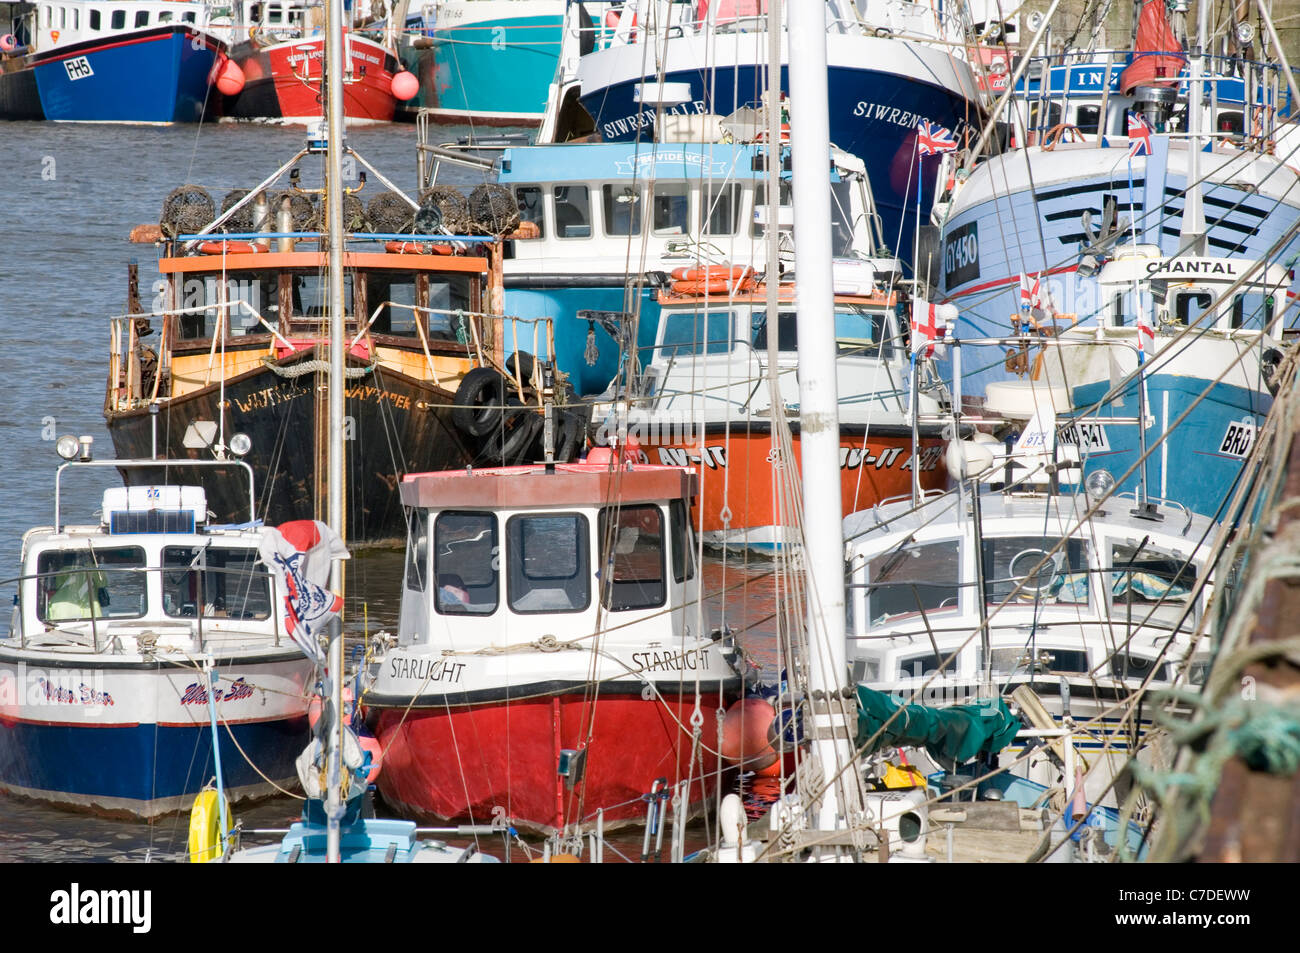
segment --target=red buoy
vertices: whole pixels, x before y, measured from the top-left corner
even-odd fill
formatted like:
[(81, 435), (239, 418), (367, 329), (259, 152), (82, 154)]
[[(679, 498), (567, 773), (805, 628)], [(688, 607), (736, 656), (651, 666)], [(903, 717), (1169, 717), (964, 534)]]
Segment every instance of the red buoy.
[(719, 753), (723, 759), (732, 764), (737, 764), (744, 770), (757, 772), (779, 764), (778, 755), (771, 745), (770, 733), (776, 714), (771, 704), (763, 698), (749, 697), (736, 701), (727, 711), (724, 719)]
[(245, 76), (243, 70), (233, 60), (225, 58), (219, 68), (216, 80), (216, 85), (219, 92), (227, 96), (234, 96), (239, 94), (245, 86)]
[(419, 91), (419, 82), (415, 75), (403, 69), (394, 75), (391, 82), (392, 95), (398, 100), (407, 101), (415, 97)]

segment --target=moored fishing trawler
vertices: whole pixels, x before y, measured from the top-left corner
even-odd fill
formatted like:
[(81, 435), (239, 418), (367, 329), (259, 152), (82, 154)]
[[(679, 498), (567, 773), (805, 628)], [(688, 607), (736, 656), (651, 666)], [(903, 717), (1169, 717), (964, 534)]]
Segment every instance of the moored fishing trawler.
[[(325, 370), (327, 261), (310, 192), (298, 188), (297, 160), (321, 150), (318, 143), (300, 152), (256, 190), (230, 194), (219, 216), (209, 195), (192, 187), (173, 194), (167, 206), (186, 223), (167, 218), (155, 309), (146, 313), (133, 294), (131, 312), (113, 320), (105, 416), (116, 447), (123, 456), (167, 455), (200, 459), (225, 458), (232, 433), (243, 433), (250, 446), (243, 449), (259, 480), (258, 516), (275, 523), (320, 516), (328, 426)], [(564, 386), (548, 372), (550, 337), (546, 320), (517, 321), (494, 314), (490, 236), (412, 235), (418, 204), (397, 192), (378, 195), (364, 211), (354, 194), (347, 203), (352, 226), (344, 259), (346, 295), (346, 496), (348, 537), (357, 542), (402, 538), (404, 521), (396, 488), (404, 472), (519, 462), (531, 458), (541, 431), (540, 400)], [(208, 503), (222, 519), (243, 502), (226, 482), (206, 480)], [(574, 452), (580, 425), (563, 412), (562, 454)], [(271, 185), (287, 175), (288, 189), (271, 195)], [(526, 340), (531, 354), (505, 356)], [(388, 232), (365, 232), (372, 220)]]
[(1073, 448), (1054, 458), (1051, 434), (1036, 442), (1048, 455), (1004, 455), (976, 442), (953, 446), (985, 463), (966, 463), (975, 479), (961, 491), (880, 505), (844, 521), (849, 568), (850, 656), (858, 683), (907, 701), (946, 706), (1002, 696), (1015, 701), (1041, 737), (1006, 748), (999, 763), (1013, 774), (1112, 806), (1128, 791), (1123, 771), (1131, 758), (1151, 759), (1152, 691), (1204, 683), (1209, 649), (1195, 634), (1212, 589), (1207, 568), (1220, 525), (1177, 504), (1144, 495), (1113, 494), (1114, 479), (1103, 470), (1090, 476), (1087, 493), (1060, 493), (1045, 474), (1051, 459), (1068, 468)]
[(504, 817), (519, 828), (569, 833), (598, 819), (607, 826), (645, 817), (645, 793), (686, 782), (688, 804), (697, 804), (716, 784), (717, 712), (741, 694), (749, 667), (727, 633), (712, 630), (699, 600), (700, 584), (687, 508), (696, 488), (692, 470), (635, 463), (630, 455), (597, 448), (584, 463), (410, 475), (400, 488), (411, 517), (399, 631), (376, 646), (372, 680), (363, 699), (386, 755), (378, 785), (387, 803), (415, 817), (485, 823)]
[[(697, 521), (709, 545), (770, 551), (781, 547), (793, 515), (791, 495), (782, 492), (800, 458), (801, 432), (794, 283), (781, 282), (778, 292), (778, 332), (770, 350), (766, 288), (745, 268), (680, 269), (675, 280), (659, 294), (660, 320), (654, 351), (640, 360), (645, 369), (623, 400), (614, 400), (605, 417), (604, 433), (613, 435), (624, 425), (651, 461), (699, 467), (702, 483)], [(839, 468), (844, 515), (909, 492), (914, 480), (927, 491), (946, 486), (944, 424), (935, 421), (948, 396), (942, 388), (926, 388), (909, 400), (909, 361), (896, 314), (906, 295), (891, 288), (895, 276), (888, 263), (843, 260), (835, 262), (834, 326), (840, 435)], [(916, 425), (914, 442), (913, 411), (927, 421)]]
[(207, 26), (207, 8), (202, 4), (169, 0), (133, 0), (127, 3), (92, 0), (43, 0), (35, 3), (9, 4), (15, 15), (12, 23), (0, 23), (0, 119), (143, 123), (195, 122), (212, 113), (209, 90), (227, 59), (226, 42)]
[(108, 467), (189, 475), (201, 469), (222, 469), (236, 483), (244, 470), (244, 518), (253, 506), (252, 474), (236, 463), (150, 460), (90, 461), (90, 438), (63, 437), (60, 452), (80, 459), (59, 468), (53, 525), (25, 533), (11, 629), (0, 642), (0, 790), (66, 807), (148, 818), (185, 808), (215, 774), (214, 745), (219, 747), (227, 795), (232, 801), (270, 795), (293, 781), (293, 753), (306, 736), (307, 693), (314, 668), (283, 629), (274, 608), (281, 594), (258, 559), (264, 532), (258, 524), (218, 525), (209, 521), (203, 489), (195, 485), (151, 484), (106, 490), (100, 520), (90, 524), (66, 523), (59, 483), (67, 468)]

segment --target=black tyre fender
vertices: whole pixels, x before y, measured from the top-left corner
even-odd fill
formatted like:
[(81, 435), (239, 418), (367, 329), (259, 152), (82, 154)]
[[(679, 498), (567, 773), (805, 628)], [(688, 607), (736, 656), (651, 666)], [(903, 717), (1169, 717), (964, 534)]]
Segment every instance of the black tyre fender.
[(484, 437), (494, 432), (500, 424), (506, 389), (503, 377), (494, 368), (485, 367), (472, 370), (463, 378), (453, 400), (452, 420), (456, 427), (471, 437)]
[(494, 432), (489, 439), (489, 446), (501, 445), (501, 464), (508, 466), (527, 461), (528, 452), (540, 433), (543, 422), (539, 413), (533, 408), (519, 404), (517, 400), (512, 399), (506, 417), (506, 432), (503, 436)]

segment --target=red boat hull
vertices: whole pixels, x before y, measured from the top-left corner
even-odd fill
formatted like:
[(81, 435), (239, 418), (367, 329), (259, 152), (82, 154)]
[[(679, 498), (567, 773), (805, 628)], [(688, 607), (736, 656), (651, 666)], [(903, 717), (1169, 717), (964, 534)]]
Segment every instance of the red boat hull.
[[(321, 90), (325, 39), (318, 37), (262, 47), (247, 41), (235, 47), (230, 56), (244, 72), (245, 85), (240, 94), (223, 98), (222, 113), (225, 117), (241, 119), (275, 119), (287, 122), (312, 122), (323, 118)], [(350, 36), (348, 41), (352, 79), (344, 84), (344, 111), (346, 121), (386, 122), (394, 120), (395, 101), (391, 91), (392, 76), (401, 67), (394, 56), (377, 43), (358, 36)]]
[[(699, 709), (704, 716), (700, 753), (692, 773), (690, 719), (695, 707), (695, 694), (646, 700), (639, 694), (600, 694), (594, 705), (590, 692), (482, 704), (452, 709), (384, 709), (379, 712), (376, 731), (385, 751), (378, 787), (388, 805), (416, 818), (483, 823), (506, 820), (517, 828), (547, 832), (592, 819), (602, 807), (606, 824), (643, 820), (647, 811), (643, 797), (661, 777), (671, 786), (692, 777), (690, 800), (693, 805), (712, 793), (716, 774), (716, 710), (729, 700), (715, 692), (701, 694)], [(584, 780), (570, 789), (557, 771), (561, 750), (587, 748)]]

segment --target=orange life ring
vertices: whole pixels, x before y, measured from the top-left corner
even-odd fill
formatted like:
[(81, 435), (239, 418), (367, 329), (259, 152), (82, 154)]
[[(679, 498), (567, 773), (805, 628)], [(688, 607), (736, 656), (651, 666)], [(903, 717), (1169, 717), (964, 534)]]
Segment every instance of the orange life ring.
[(744, 281), (752, 277), (753, 269), (747, 266), (738, 266), (716, 265), (712, 266), (690, 268), (684, 267), (676, 269), (671, 273), (671, 277), (678, 281), (702, 281), (706, 282), (723, 281)]
[(742, 280), (734, 282), (728, 279), (698, 280), (690, 280), (680, 279), (674, 281), (671, 286), (671, 291), (676, 294), (685, 296), (698, 295), (725, 295), (733, 292), (739, 293), (751, 291), (754, 284), (749, 280)]
[(385, 244), (386, 252), (394, 254), (423, 254), (450, 255), (454, 254), (454, 247), (449, 244), (416, 242), (412, 241), (390, 241)]
[(246, 254), (253, 254), (265, 251), (255, 243), (240, 241), (205, 241), (198, 244), (197, 249), (200, 254), (213, 255)]

